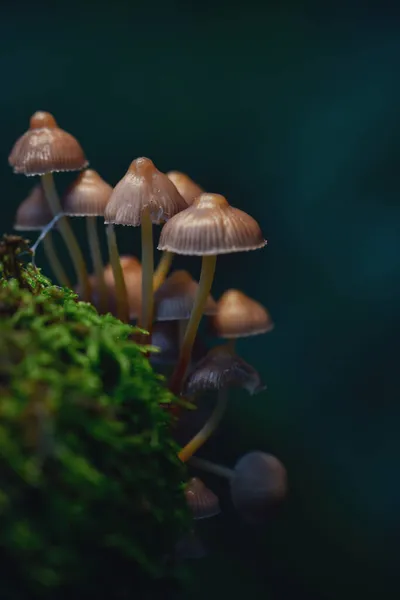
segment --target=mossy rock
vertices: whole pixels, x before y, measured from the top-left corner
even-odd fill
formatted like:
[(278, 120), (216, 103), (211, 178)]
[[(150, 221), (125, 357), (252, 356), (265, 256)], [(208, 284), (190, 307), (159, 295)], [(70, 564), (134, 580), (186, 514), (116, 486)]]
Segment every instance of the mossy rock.
[(100, 316), (90, 304), (79, 302), (73, 292), (53, 285), (31, 263), (23, 264), (19, 256), (25, 245), (19, 238), (5, 238), (0, 244), (0, 567), (1, 597), (7, 600), (53, 598), (142, 598), (153, 580), (175, 576), (174, 563), (164, 559), (191, 524), (183, 493), (185, 471), (177, 456), (177, 447), (172, 438), (168, 406), (175, 401), (150, 366), (144, 349), (132, 341), (133, 328), (108, 315)]

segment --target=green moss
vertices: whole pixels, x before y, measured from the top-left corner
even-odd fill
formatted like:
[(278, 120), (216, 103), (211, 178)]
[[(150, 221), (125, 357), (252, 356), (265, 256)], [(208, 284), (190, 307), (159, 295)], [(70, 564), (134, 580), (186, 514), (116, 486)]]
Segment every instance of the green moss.
[(170, 418), (165, 406), (174, 401), (160, 377), (154, 373), (145, 355), (146, 350), (130, 339), (135, 330), (110, 316), (99, 316), (92, 306), (78, 301), (74, 292), (53, 285), (31, 264), (23, 264), (19, 256), (26, 248), (21, 238), (5, 238), (0, 244), (0, 577), (3, 598), (39, 598), (82, 597), (86, 594), (112, 598), (136, 597), (141, 582), (147, 585), (152, 578), (172, 575), (165, 558), (190, 523), (183, 492), (184, 468), (176, 456), (177, 448), (170, 434)]

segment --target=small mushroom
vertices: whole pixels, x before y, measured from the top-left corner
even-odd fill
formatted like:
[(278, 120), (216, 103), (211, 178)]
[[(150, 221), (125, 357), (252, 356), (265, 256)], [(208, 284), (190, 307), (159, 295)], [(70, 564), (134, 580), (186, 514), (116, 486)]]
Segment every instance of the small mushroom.
[(210, 518), (218, 515), (221, 511), (218, 498), (215, 493), (206, 486), (199, 478), (196, 477), (191, 479), (186, 486), (185, 493), (186, 500), (195, 520)]
[[(16, 142), (9, 156), (9, 164), (13, 167), (14, 173), (29, 176), (39, 175), (47, 201), (54, 217), (62, 213), (60, 201), (54, 183), (53, 172), (81, 170), (86, 167), (88, 163), (79, 142), (70, 134), (59, 128), (53, 116), (49, 112), (38, 111), (30, 118), (30, 127)], [(88, 275), (84, 259), (78, 243), (68, 220), (64, 217), (59, 220), (59, 228), (73, 261), (84, 299), (89, 301), (90, 293)]]
[[(157, 169), (150, 159), (142, 157), (133, 161), (125, 175), (115, 187), (105, 211), (105, 223), (112, 226), (117, 225), (140, 226), (142, 242), (142, 267), (143, 271), (142, 286), (142, 313), (139, 325), (150, 333), (153, 315), (153, 285), (154, 265), (152, 224), (161, 224), (188, 206), (168, 177)], [(119, 269), (114, 259), (113, 265), (115, 270)], [(119, 282), (119, 276), (115, 274), (115, 280)], [(120, 295), (125, 292), (121, 288)], [(122, 306), (122, 296), (119, 300)]]
[[(52, 219), (52, 213), (48, 204), (41, 184), (39, 183), (33, 187), (26, 199), (21, 203), (17, 211), (13, 228), (17, 231), (42, 231)], [(51, 230), (44, 238), (44, 252), (51, 268), (60, 285), (71, 288), (71, 284), (67, 275), (57, 255), (53, 242)]]
[(188, 205), (191, 205), (195, 199), (205, 191), (187, 175), (181, 172), (177, 171), (171, 171), (167, 173), (167, 177), (170, 179), (177, 189), (180, 194), (184, 198)]
[(206, 302), (212, 286), (216, 264), (217, 255), (236, 252), (254, 250), (264, 247), (266, 243), (263, 237), (258, 223), (248, 214), (238, 209), (231, 207), (222, 195), (205, 193), (201, 195), (186, 209), (172, 217), (162, 228), (158, 249), (184, 255), (202, 256), (202, 266), (200, 280), (195, 302), (187, 328), (181, 350), (179, 361), (169, 383), (170, 390), (175, 394), (179, 393), (188, 366), (190, 362), (190, 355)]
[(98, 173), (91, 169), (85, 169), (78, 177), (67, 190), (62, 199), (62, 206), (64, 214), (70, 217), (85, 217), (89, 244), (99, 297), (99, 309), (102, 313), (106, 312), (108, 303), (107, 296), (107, 289), (104, 281), (103, 266), (103, 262), (96, 224), (96, 217), (104, 216), (104, 211), (112, 192), (112, 187), (102, 179)]
[(265, 388), (257, 371), (233, 352), (226, 346), (221, 346), (212, 349), (194, 368), (186, 380), (184, 390), (186, 394), (191, 395), (205, 391), (214, 390), (218, 392), (218, 397), (216, 405), (210, 417), (200, 431), (179, 451), (178, 456), (182, 462), (186, 462), (209, 438), (213, 434), (220, 422), (226, 410), (228, 403), (228, 388), (233, 386), (245, 388), (251, 395), (261, 392)]

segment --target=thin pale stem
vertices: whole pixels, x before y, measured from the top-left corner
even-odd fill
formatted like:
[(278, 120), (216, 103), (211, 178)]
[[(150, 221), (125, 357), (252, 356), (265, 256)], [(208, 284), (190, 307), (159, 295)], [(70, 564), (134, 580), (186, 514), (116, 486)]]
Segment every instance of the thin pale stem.
[(115, 289), (117, 309), (117, 315), (120, 320), (127, 323), (129, 322), (129, 307), (127, 291), (123, 271), (121, 266), (120, 259), (114, 227), (112, 224), (107, 224), (107, 238), (110, 262), (112, 268), (115, 284)]
[(43, 239), (43, 245), (45, 254), (50, 267), (58, 282), (61, 286), (71, 288), (71, 284), (61, 263), (57, 255), (56, 250), (54, 246), (51, 232), (49, 231)]
[(229, 480), (233, 478), (234, 474), (234, 470), (227, 467), (222, 466), (207, 460), (196, 457), (191, 457), (188, 462), (189, 465), (204, 471), (224, 478)]
[(186, 330), (177, 365), (171, 377), (169, 384), (169, 389), (178, 396), (188, 367), (190, 363), (192, 350), (202, 316), (212, 285), (216, 264), (216, 254), (209, 256), (203, 256), (202, 261), (202, 267), (199, 284), (193, 308)]
[(222, 388), (218, 394), (218, 399), (215, 407), (210, 417), (200, 431), (182, 448), (178, 454), (179, 459), (183, 462), (187, 462), (209, 438), (214, 432), (218, 426), (226, 410), (228, 403), (228, 394), (226, 388)]
[(90, 216), (86, 218), (86, 224), (89, 246), (95, 275), (96, 279), (99, 296), (99, 312), (103, 314), (108, 312), (108, 293), (104, 277), (104, 268), (100, 245), (97, 229), (96, 217)]
[(164, 282), (170, 270), (174, 254), (170, 252), (164, 251), (158, 264), (154, 272), (153, 281), (153, 291), (155, 292)]
[(179, 320), (178, 323), (178, 336), (179, 350), (182, 348), (185, 335), (188, 321), (186, 320)]
[(154, 262), (153, 237), (153, 227), (149, 210), (147, 207), (141, 215), (141, 235), (142, 257), (142, 309), (140, 323), (140, 327), (149, 332), (150, 336), (146, 337), (146, 343), (151, 343), (151, 334), (153, 315), (154, 303), (153, 284)]
[[(59, 221), (59, 229), (67, 247), (74, 265), (82, 295), (82, 299), (85, 301), (90, 301), (90, 287), (88, 275), (83, 255), (67, 217), (63, 216)], [(53, 215), (55, 216), (62, 212), (60, 201), (54, 183), (54, 179), (52, 173), (41, 175), (41, 180), (46, 198)]]

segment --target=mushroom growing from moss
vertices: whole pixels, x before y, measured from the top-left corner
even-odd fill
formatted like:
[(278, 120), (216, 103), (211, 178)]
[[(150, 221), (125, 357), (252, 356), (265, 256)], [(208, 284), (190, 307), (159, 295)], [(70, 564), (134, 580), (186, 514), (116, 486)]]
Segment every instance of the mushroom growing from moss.
[[(140, 320), (140, 326), (150, 333), (153, 315), (153, 285), (154, 265), (152, 224), (161, 224), (187, 207), (187, 204), (168, 177), (159, 171), (150, 159), (142, 157), (133, 161), (125, 175), (115, 187), (105, 211), (105, 223), (110, 226), (121, 225), (141, 227), (142, 253), (142, 312)], [(117, 287), (120, 280), (117, 262), (112, 260)], [(127, 318), (126, 307), (121, 310), (121, 317)], [(127, 293), (121, 288), (120, 294)], [(122, 303), (122, 298), (117, 299)]]
[(91, 169), (86, 169), (77, 178), (66, 191), (62, 199), (62, 207), (64, 214), (70, 217), (85, 217), (89, 244), (99, 297), (99, 312), (104, 313), (107, 309), (107, 288), (104, 281), (103, 266), (103, 262), (96, 224), (96, 217), (104, 217), (104, 211), (112, 192), (112, 187), (102, 179), (98, 173)]
[(171, 218), (163, 227), (158, 248), (164, 251), (169, 251), (177, 254), (202, 256), (202, 266), (199, 286), (190, 319), (186, 331), (180, 354), (180, 358), (169, 384), (170, 389), (176, 394), (180, 391), (190, 360), (190, 355), (207, 299), (210, 292), (214, 276), (217, 255), (238, 252), (254, 250), (264, 247), (266, 244), (258, 224), (252, 217), (243, 211), (230, 206), (226, 199), (222, 195), (205, 193), (200, 196), (185, 210)]
[(209, 351), (199, 362), (190, 373), (185, 382), (184, 393), (190, 396), (206, 391), (218, 391), (218, 396), (216, 406), (210, 417), (201, 429), (180, 451), (178, 455), (182, 462), (186, 462), (209, 438), (213, 434), (220, 422), (226, 410), (228, 403), (228, 388), (233, 387), (241, 387), (247, 390), (251, 396), (264, 390), (266, 386), (262, 384), (260, 376), (256, 370), (226, 346), (218, 346)]
[[(53, 217), (47, 201), (41, 184), (39, 183), (33, 187), (26, 199), (21, 203), (17, 211), (13, 228), (17, 231), (30, 231), (41, 232), (51, 221)], [(62, 264), (59, 259), (53, 243), (52, 234), (50, 230), (43, 240), (45, 254), (51, 268), (60, 285), (71, 288), (71, 284)]]
[(247, 522), (255, 524), (265, 521), (273, 507), (284, 499), (287, 493), (288, 484), (287, 479), (287, 472), (281, 461), (274, 456), (260, 451), (254, 451), (246, 454), (238, 460), (234, 469), (215, 464), (207, 460), (194, 457), (190, 460), (190, 464), (196, 468), (215, 474), (229, 480), (230, 484), (232, 503), (236, 509)]
[[(29, 176), (39, 175), (47, 201), (54, 217), (62, 213), (60, 201), (55, 187), (53, 175), (54, 172), (81, 170), (87, 166), (88, 162), (78, 141), (70, 134), (58, 127), (52, 114), (42, 111), (38, 111), (30, 118), (30, 127), (16, 142), (9, 156), (9, 164), (13, 167), (14, 173)], [(72, 258), (84, 299), (90, 300), (90, 289), (87, 271), (81, 250), (68, 220), (64, 217), (59, 220), (59, 229)]]

